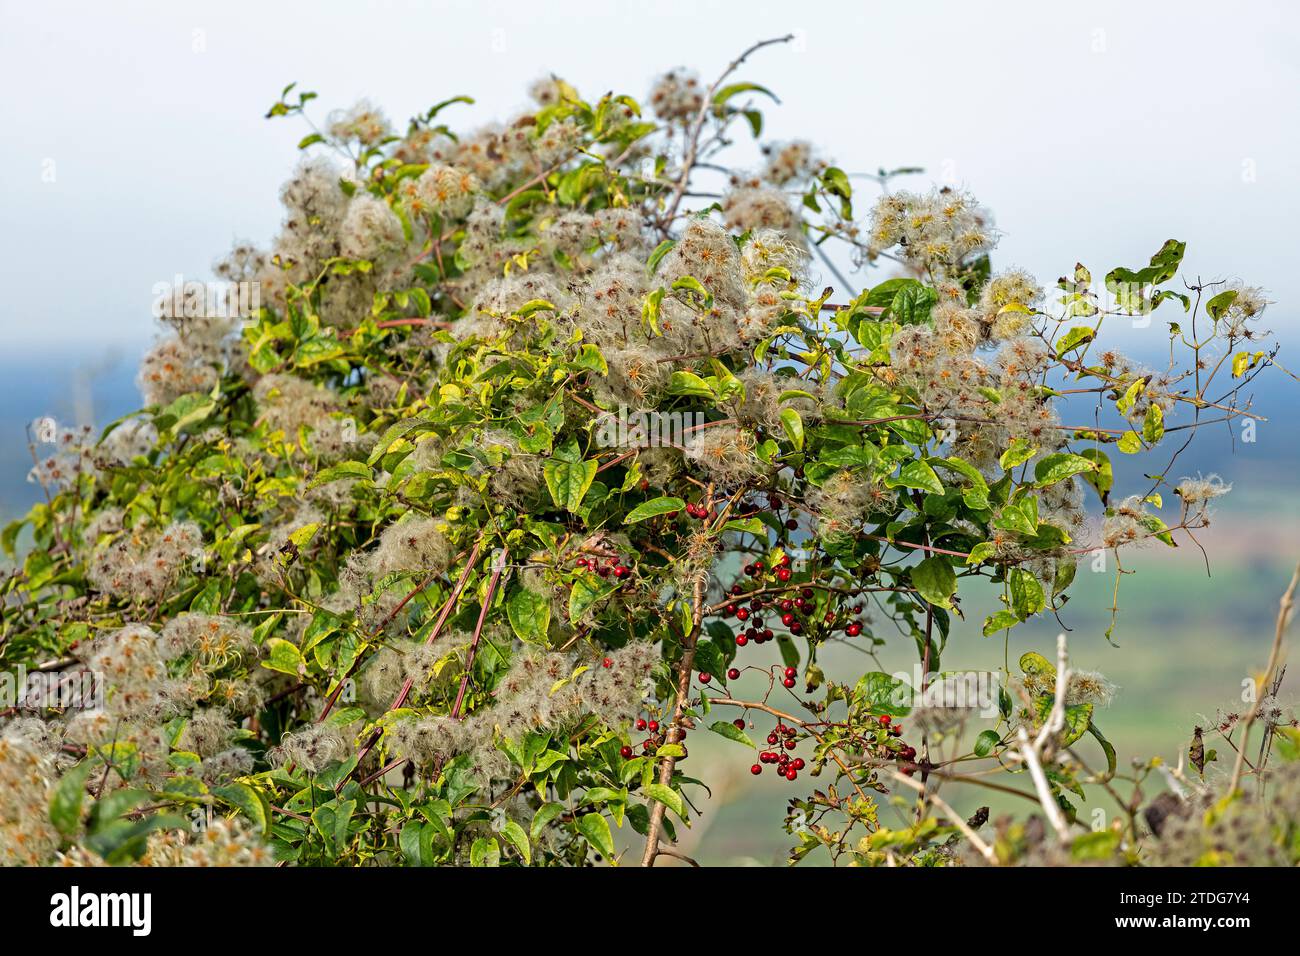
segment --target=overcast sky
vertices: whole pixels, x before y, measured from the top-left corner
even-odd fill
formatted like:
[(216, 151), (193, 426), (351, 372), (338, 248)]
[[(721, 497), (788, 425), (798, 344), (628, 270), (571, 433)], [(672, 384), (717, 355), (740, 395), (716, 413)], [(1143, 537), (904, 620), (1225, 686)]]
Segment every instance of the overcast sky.
[[(767, 109), (772, 138), (809, 137), (848, 171), (907, 164), (927, 167), (926, 179), (963, 184), (994, 210), (1003, 236), (995, 264), (1021, 265), (1049, 283), (1080, 259), (1098, 276), (1115, 265), (1141, 265), (1169, 236), (1187, 240), (1189, 271), (1207, 278), (1239, 277), (1267, 288), (1276, 301), (1267, 323), (1290, 339), (1300, 284), (1295, 263), (1300, 205), (1300, 29), (1296, 5), (1279, 2), (980, 3), (594, 2), (204, 2), (70, 3), (0, 0), (0, 126), (5, 132), (0, 158), (0, 280), (0, 342), (26, 350), (142, 345), (151, 336), (151, 287), (177, 273), (201, 279), (236, 237), (266, 243), (281, 219), (276, 190), (296, 160), (300, 122), (261, 118), (291, 79), (319, 93), (317, 115), (368, 95), (397, 122), (451, 95), (470, 93), (478, 103), (444, 115), (456, 125), (488, 121), (524, 107), (528, 82), (552, 70), (593, 99), (609, 88), (643, 96), (654, 74), (683, 63), (710, 77), (752, 40), (794, 31), (796, 44), (762, 51), (742, 72), (777, 91), (783, 105)], [(1164, 340), (1158, 326), (1137, 335), (1143, 349)]]

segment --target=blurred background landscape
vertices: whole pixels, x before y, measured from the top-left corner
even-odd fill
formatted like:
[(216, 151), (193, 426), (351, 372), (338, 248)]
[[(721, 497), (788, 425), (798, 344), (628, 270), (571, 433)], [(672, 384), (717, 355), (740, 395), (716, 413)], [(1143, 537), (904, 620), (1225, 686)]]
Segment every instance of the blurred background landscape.
[[(710, 77), (753, 39), (797, 30), (797, 50), (764, 54), (740, 76), (772, 86), (784, 104), (764, 106), (770, 139), (809, 138), (850, 172), (917, 164), (927, 171), (901, 186), (948, 182), (966, 186), (994, 210), (1004, 236), (993, 265), (1027, 267), (1047, 287), (1081, 259), (1098, 277), (1116, 265), (1139, 266), (1170, 236), (1188, 241), (1184, 274), (1261, 285), (1275, 301), (1261, 323), (1284, 345), (1279, 360), (1300, 369), (1295, 228), (1300, 219), (1300, 98), (1278, 94), (1297, 89), (1297, 11), (1282, 3), (1208, 4), (1089, 4), (1086, 12), (1055, 5), (826, 5), (793, 12), (776, 4), (661, 3), (649, 19), (635, 6), (380, 3), (361, 9), (351, 4), (138, 4), (110, 11), (91, 5), (6, 3), (0, 63), (13, 94), (0, 102), (0, 122), (11, 134), (0, 157), (0, 282), (0, 519), (10, 520), (37, 500), (25, 430), (37, 416), (101, 426), (139, 406), (135, 365), (150, 340), (152, 287), (178, 273), (201, 280), (237, 236), (266, 241), (280, 218), (276, 192), (296, 161), (297, 125), (260, 119), (283, 85), (294, 79), (321, 93), (321, 113), (368, 95), (396, 120), (463, 92), (479, 101), (448, 121), (472, 126), (522, 104), (527, 83), (553, 69), (593, 99), (611, 87), (640, 97), (656, 73), (683, 63)], [(1103, 672), (1121, 690), (1095, 721), (1119, 751), (1120, 763), (1157, 754), (1176, 763), (1196, 724), (1220, 708), (1239, 709), (1242, 681), (1264, 664), (1280, 594), (1300, 553), (1300, 427), (1295, 420), (1300, 384), (1279, 373), (1263, 375), (1247, 392), (1261, 416), (1254, 442), (1243, 442), (1239, 425), (1206, 427), (1170, 477), (1214, 471), (1235, 486), (1200, 539), (1210, 556), (1211, 575), (1196, 548), (1151, 546), (1134, 556), (1121, 588), (1117, 648), (1104, 640), (1113, 576), (1081, 569), (1065, 614), (1075, 664)], [(704, 864), (778, 863), (791, 841), (779, 828), (793, 786), (748, 775), (751, 751), (694, 733), (686, 770), (714, 789), (684, 847)], [(986, 667), (1001, 657), (1000, 639), (979, 636), (986, 607), (971, 599), (949, 642), (944, 667)], [(1156, 366), (1169, 357), (1165, 321), (1179, 318), (1178, 306), (1166, 302), (1147, 329), (1112, 322), (1120, 350)], [(1015, 629), (1010, 658), (1032, 648), (1050, 657), (1059, 625), (1049, 619)], [(828, 673), (865, 666), (861, 653), (841, 647), (822, 660)], [(899, 641), (881, 656), (888, 669), (911, 669), (911, 646)], [(1116, 495), (1144, 489), (1140, 474), (1117, 473)], [(945, 792), (962, 811), (984, 802), (953, 789)], [(867, 287), (889, 275), (878, 270), (849, 278)], [(860, 215), (875, 192), (863, 181)]]

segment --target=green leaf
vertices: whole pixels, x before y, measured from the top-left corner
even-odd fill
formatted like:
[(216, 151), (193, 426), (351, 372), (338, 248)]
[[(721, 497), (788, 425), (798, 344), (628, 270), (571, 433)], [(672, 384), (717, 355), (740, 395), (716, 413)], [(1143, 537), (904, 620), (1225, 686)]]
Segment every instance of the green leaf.
[(978, 736), (973, 748), (973, 752), (980, 757), (986, 757), (1000, 741), (1000, 736), (995, 730), (983, 730)]
[(1121, 842), (1121, 832), (1113, 830), (1105, 829), (1083, 834), (1075, 838), (1071, 845), (1071, 858), (1077, 861), (1099, 861), (1111, 859), (1119, 849)]
[(647, 261), (647, 270), (652, 276), (655, 272), (659, 264), (667, 253), (676, 245), (676, 240), (669, 239), (665, 239), (658, 244), (649, 257)]
[(495, 838), (485, 836), (476, 838), (471, 846), (470, 863), (471, 867), (495, 867), (499, 865), (500, 857), (500, 848)]
[(780, 419), (786, 433), (796, 450), (802, 451), (804, 446), (804, 430), (802, 418), (794, 408), (787, 407), (780, 410)]
[(912, 584), (927, 603), (945, 608), (951, 608), (951, 597), (957, 592), (957, 579), (953, 568), (946, 558), (936, 555), (925, 559), (911, 569)]
[(1122, 452), (1126, 454), (1136, 454), (1142, 450), (1141, 440), (1137, 433), (1132, 430), (1127, 430), (1117, 442), (1116, 447)]
[(1086, 326), (1078, 326), (1073, 328), (1057, 342), (1056, 357), (1060, 358), (1070, 351), (1092, 340), (1096, 336), (1093, 328)]
[(557, 507), (573, 512), (577, 512), (595, 476), (598, 466), (596, 460), (588, 460), (577, 462), (570, 462), (552, 458), (544, 466), (544, 476), (552, 498)]
[(266, 645), (269, 652), (266, 660), (261, 661), (262, 667), (295, 676), (299, 676), (305, 666), (304, 660), (297, 646), (282, 638), (271, 638)]
[(531, 847), (529, 838), (520, 824), (513, 820), (509, 820), (502, 826), (501, 833), (502, 837), (512, 845), (523, 859), (525, 865), (531, 865)]
[(1102, 450), (1095, 448), (1081, 450), (1079, 455), (1093, 462), (1095, 466), (1094, 470), (1082, 474), (1083, 480), (1093, 486), (1104, 503), (1113, 485), (1113, 469), (1108, 456)]
[(680, 817), (684, 819), (686, 815), (684, 802), (680, 794), (667, 786), (656, 783), (651, 783), (642, 787), (642, 792), (647, 796), (665, 805)]
[(599, 579), (589, 575), (581, 575), (575, 579), (570, 592), (570, 597), (568, 606), (570, 621), (575, 624), (580, 620), (585, 612), (595, 603), (612, 593), (615, 589), (614, 585), (602, 583)]
[(743, 730), (730, 721), (723, 720), (712, 723), (709, 728), (712, 732), (731, 740), (743, 743), (753, 749), (757, 749), (755, 744)]
[(531, 838), (535, 841), (541, 837), (550, 823), (565, 812), (565, 805), (555, 802), (542, 805), (536, 812), (530, 827)]
[(1148, 408), (1144, 420), (1142, 436), (1147, 443), (1153, 445), (1161, 440), (1165, 431), (1163, 411), (1159, 405), (1152, 403)]
[(903, 466), (897, 478), (887, 479), (886, 485), (890, 487), (904, 487), (917, 489), (936, 494), (943, 494), (945, 489), (934, 470), (927, 462), (917, 459), (909, 462)]
[(269, 803), (264, 793), (245, 784), (236, 782), (225, 786), (213, 788), (212, 794), (242, 812), (260, 829), (264, 836), (270, 834), (272, 821)]
[(1092, 471), (1096, 466), (1092, 460), (1081, 455), (1062, 452), (1048, 455), (1039, 460), (1035, 465), (1035, 476), (1037, 487), (1046, 487), (1082, 473)]
[(516, 635), (523, 641), (539, 641), (546, 637), (550, 623), (551, 605), (549, 598), (523, 587), (514, 587), (507, 601), (507, 612), (510, 623)]
[(1037, 453), (1037, 448), (1023, 438), (1015, 438), (999, 458), (999, 464), (1004, 470), (1008, 471), (1026, 462)]
[(1014, 613), (1008, 610), (1000, 610), (986, 617), (982, 631), (983, 635), (987, 637), (1016, 625), (1021, 619)]
[(691, 372), (678, 370), (672, 373), (668, 388), (668, 393), (676, 395), (686, 395), (714, 399), (718, 398), (713, 388), (699, 376)]
[(578, 830), (581, 834), (594, 849), (612, 863), (615, 855), (615, 849), (609, 824), (602, 814), (593, 812), (579, 816), (577, 823)]
[(62, 776), (50, 797), (49, 812), (49, 819), (63, 836), (70, 839), (74, 837), (81, 825), (83, 803), (85, 796), (85, 785), (93, 765), (87, 760), (77, 765)]
[(1045, 596), (1043, 588), (1037, 577), (1030, 572), (1020, 568), (1011, 569), (1008, 577), (1011, 596), (1011, 606), (1017, 617), (1022, 621), (1043, 610), (1045, 606)]
[(663, 496), (642, 503), (631, 510), (624, 519), (625, 524), (636, 523), (656, 516), (678, 512), (684, 509), (686, 503), (679, 497)]

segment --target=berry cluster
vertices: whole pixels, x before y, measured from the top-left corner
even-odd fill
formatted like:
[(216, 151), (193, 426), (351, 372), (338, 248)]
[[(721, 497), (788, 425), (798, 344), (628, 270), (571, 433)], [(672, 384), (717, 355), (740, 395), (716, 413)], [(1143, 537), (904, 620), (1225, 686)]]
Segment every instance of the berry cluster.
[[(648, 734), (640, 745), (643, 756), (653, 756), (657, 750), (667, 742), (667, 736), (668, 728), (661, 728), (661, 724), (657, 719), (642, 717), (635, 721), (634, 727), (637, 732)], [(688, 756), (685, 745), (688, 730), (683, 726), (678, 726), (677, 731), (677, 743), (682, 746), (683, 754), (676, 759), (680, 762)], [(620, 750), (620, 755), (625, 759), (631, 759), (634, 754), (634, 748), (629, 745), (623, 745)]]
[(612, 575), (619, 580), (626, 580), (632, 575), (632, 568), (629, 561), (626, 565), (620, 555), (606, 557), (603, 564), (599, 557), (578, 557), (574, 563), (575, 568), (582, 570), (590, 570), (602, 578), (606, 578)]
[(769, 746), (775, 749), (760, 752), (759, 763), (753, 764), (750, 769), (753, 775), (761, 774), (763, 764), (776, 764), (778, 775), (792, 782), (797, 780), (798, 774), (806, 765), (803, 758), (794, 756), (791, 752), (797, 747), (796, 731), (794, 727), (778, 723), (776, 727), (766, 738)]

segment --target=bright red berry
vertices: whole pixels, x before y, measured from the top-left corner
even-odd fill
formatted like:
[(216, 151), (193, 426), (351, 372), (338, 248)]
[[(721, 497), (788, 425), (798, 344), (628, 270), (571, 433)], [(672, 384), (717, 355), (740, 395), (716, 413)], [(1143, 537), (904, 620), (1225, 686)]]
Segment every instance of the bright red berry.
[(659, 723), (655, 720), (650, 720), (648, 723), (648, 730), (652, 733), (656, 733), (659, 729)]
[(739, 646), (745, 646), (748, 642), (748, 637), (744, 634), (738, 634), (735, 639), (735, 643)]
[(791, 666), (787, 666), (784, 670), (784, 677), (795, 677), (797, 673), (796, 667)]
[(711, 679), (711, 675), (706, 672), (700, 672), (698, 675), (698, 680), (701, 684), (705, 684), (709, 683)]
[(848, 624), (845, 629), (847, 635), (851, 637), (856, 637), (862, 633), (862, 625), (858, 622), (855, 621)]
[(602, 666), (607, 669), (612, 667), (614, 662), (611, 658), (605, 657), (602, 662)]
[(776, 575), (779, 581), (784, 583), (789, 581), (791, 577), (791, 570), (787, 567), (781, 567), (776, 570)]
[(783, 685), (787, 688), (794, 688), (796, 684), (795, 679), (791, 677), (787, 677), (782, 681)]
[(728, 679), (733, 680), (737, 680), (740, 676), (740, 670), (734, 667), (729, 669), (727, 673)]
[(742, 607), (737, 609), (735, 616), (740, 621), (746, 621), (750, 615), (750, 609)]
[(801, 758), (796, 758), (792, 761), (792, 765), (796, 771), (804, 769), (805, 765), (805, 761)]
[(762, 768), (760, 764), (753, 764), (750, 769), (751, 774), (756, 776), (761, 774)]
[(781, 622), (784, 626), (789, 627), (796, 622), (795, 615), (791, 612), (786, 612), (781, 617)]
[(643, 718), (638, 718), (635, 724), (636, 730), (640, 731), (644, 731), (647, 727), (647, 721)]

